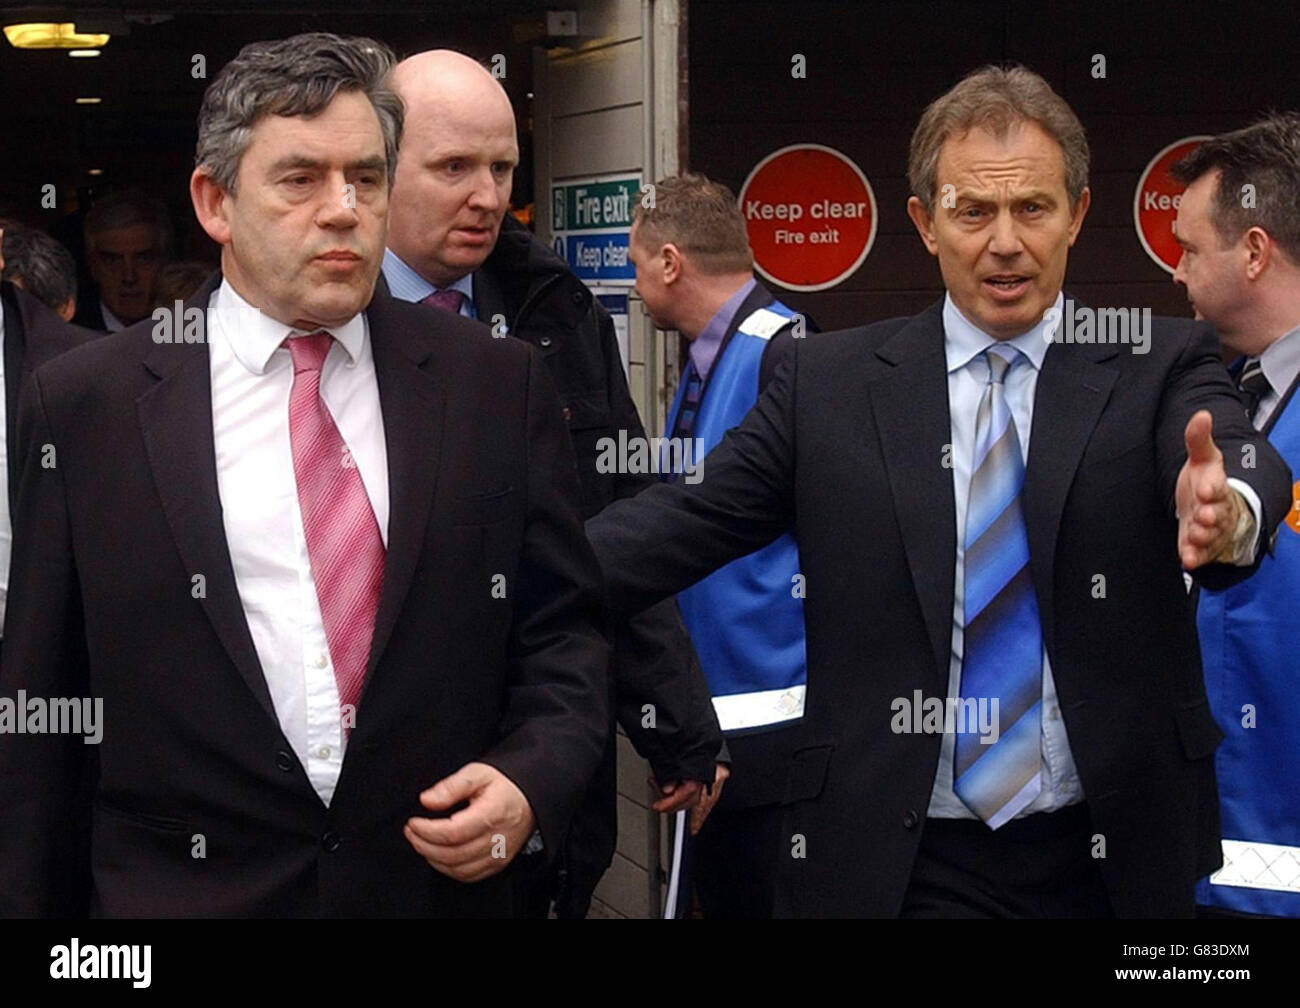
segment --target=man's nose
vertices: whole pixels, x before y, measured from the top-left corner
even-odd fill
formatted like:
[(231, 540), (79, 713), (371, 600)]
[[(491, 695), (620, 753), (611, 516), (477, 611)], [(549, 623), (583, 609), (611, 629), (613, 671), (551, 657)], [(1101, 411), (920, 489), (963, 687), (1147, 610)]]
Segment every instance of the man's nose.
[(358, 220), (356, 209), (356, 192), (355, 185), (348, 182), (340, 172), (330, 183), (322, 188), (321, 202), (318, 208), (316, 218), (318, 224), (327, 227), (354, 227)]
[(502, 200), (500, 188), (489, 167), (475, 174), (474, 183), (469, 202), (476, 210), (495, 211), (501, 207)]
[(131, 285), (135, 284), (138, 278), (138, 266), (134, 256), (130, 255), (123, 256), (121, 276), (122, 283), (126, 285)]
[(1172, 278), (1175, 283), (1186, 287), (1186, 273), (1184, 268), (1186, 261), (1186, 254), (1184, 251), (1180, 256)]
[(1023, 246), (1020, 234), (1012, 215), (1006, 212), (1001, 212), (995, 215), (992, 225), (989, 248), (994, 255), (1003, 256), (1015, 255), (1021, 251)]

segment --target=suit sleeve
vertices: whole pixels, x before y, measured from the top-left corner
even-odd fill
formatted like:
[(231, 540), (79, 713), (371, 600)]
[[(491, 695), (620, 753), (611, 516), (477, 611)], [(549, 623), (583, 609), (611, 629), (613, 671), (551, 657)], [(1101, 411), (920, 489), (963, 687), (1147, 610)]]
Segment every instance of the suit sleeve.
[(795, 389), (800, 350), (796, 349), (747, 415), (705, 458), (699, 482), (658, 483), (633, 499), (615, 502), (586, 524), (604, 574), (608, 605), (617, 612), (635, 612), (689, 586), (729, 562), (763, 547), (795, 525), (794, 491), (796, 419)]
[[(0, 668), (0, 703), (16, 702), (20, 689), (28, 698), (89, 697), (90, 693), (84, 623), (67, 506), (66, 477), (46, 409), (39, 371), (28, 383), (19, 408), (17, 435), (24, 459), (13, 525), (14, 536), (4, 643)], [(0, 916), (82, 916), (87, 912), (90, 891), (89, 842), (95, 748), (77, 734), (19, 734), (0, 731)]]
[(796, 340), (806, 339), (808, 335), (818, 331), (804, 315), (804, 324), (803, 335), (796, 335), (794, 320), (784, 326), (774, 334), (764, 349), (760, 359), (760, 366), (758, 392), (762, 392), (772, 380), (782, 364), (793, 356)]
[(482, 759), (511, 778), (528, 799), (549, 854), (558, 851), (572, 814), (600, 760), (606, 743), (610, 715), (607, 673), (609, 650), (601, 605), (599, 570), (581, 525), (576, 464), (558, 396), (535, 351), (528, 350), (526, 514), (518, 571), (514, 587), (516, 604), (510, 644), (510, 672), (500, 740)]
[[(713, 780), (716, 756), (723, 740), (709, 690), (693, 646), (683, 624), (675, 600), (667, 599), (637, 614), (614, 616), (612, 628), (614, 648), (611, 666), (617, 719), (638, 753), (650, 763), (657, 780)], [(597, 301), (593, 303), (603, 355), (613, 430), (626, 429), (630, 438), (644, 438), (645, 432), (624, 374), (611, 317)], [(615, 499), (630, 498), (657, 482), (650, 474), (613, 473)]]
[(1221, 360), (1218, 340), (1212, 326), (1191, 322), (1192, 332), (1164, 387), (1160, 411), (1157, 446), (1161, 493), (1173, 513), (1177, 478), (1186, 459), (1185, 428), (1192, 415), (1202, 409), (1212, 413), (1213, 439), (1223, 455), (1226, 476), (1242, 480), (1256, 492), (1261, 503), (1262, 519), (1255, 563), (1247, 567), (1220, 563), (1205, 566), (1191, 573), (1201, 586), (1214, 590), (1225, 588), (1249, 576), (1256, 569), (1273, 534), (1291, 506), (1291, 480), (1288, 467), (1269, 442), (1250, 423)]

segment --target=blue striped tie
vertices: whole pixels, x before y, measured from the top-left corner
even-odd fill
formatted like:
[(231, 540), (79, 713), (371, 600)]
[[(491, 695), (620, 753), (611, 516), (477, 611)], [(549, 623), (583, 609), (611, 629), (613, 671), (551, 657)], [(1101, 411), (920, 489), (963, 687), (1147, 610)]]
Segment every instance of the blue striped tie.
[[(988, 369), (988, 380), (977, 411), (974, 456), (966, 516), (964, 570), (964, 643), (959, 696), (973, 701), (957, 709), (953, 790), (965, 805), (995, 830), (1034, 800), (1041, 789), (1041, 720), (1042, 642), (1038, 608), (1029, 568), (1029, 547), (1021, 500), (1024, 466), (1016, 427), (1003, 391), (1006, 372), (1024, 356), (1015, 347), (993, 346), (980, 355)], [(998, 701), (997, 742), (982, 742), (979, 721), (973, 714), (976, 698)]]

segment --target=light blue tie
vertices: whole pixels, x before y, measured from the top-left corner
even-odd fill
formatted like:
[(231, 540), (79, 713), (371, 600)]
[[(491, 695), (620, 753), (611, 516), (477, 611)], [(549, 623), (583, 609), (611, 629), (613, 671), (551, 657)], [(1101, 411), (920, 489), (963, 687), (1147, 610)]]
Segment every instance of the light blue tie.
[[(1024, 356), (1013, 346), (993, 346), (982, 353), (989, 375), (977, 412), (974, 456), (966, 516), (964, 567), (964, 643), (959, 694), (963, 701), (955, 719), (954, 791), (964, 804), (995, 830), (1032, 802), (1041, 790), (1041, 729), (1042, 639), (1038, 608), (1030, 573), (1028, 541), (1021, 500), (1024, 466), (1016, 427), (1003, 390), (1006, 373)], [(982, 699), (990, 713), (996, 697), (998, 738), (991, 743), (973, 713)]]

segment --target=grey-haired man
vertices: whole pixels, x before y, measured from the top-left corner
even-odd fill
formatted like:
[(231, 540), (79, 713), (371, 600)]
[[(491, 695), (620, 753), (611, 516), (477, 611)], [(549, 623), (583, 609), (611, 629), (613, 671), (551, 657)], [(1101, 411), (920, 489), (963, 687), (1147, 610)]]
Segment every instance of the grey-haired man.
[(34, 376), (20, 415), (19, 440), (29, 447), (17, 512), (10, 635), (3, 658), (4, 693), (103, 698), (102, 744), (48, 734), (0, 735), (0, 913), (124, 916), (508, 916), (512, 906), (506, 868), (535, 831), (556, 848), (606, 740), (608, 647), (602, 632), (598, 571), (579, 522), (576, 472), (558, 400), (537, 357), (520, 343), (494, 340), (475, 323), (391, 299), (377, 282), (402, 108), (384, 82), (392, 55), (374, 41), (316, 34), (246, 46), (204, 95), (191, 193), (199, 223), (222, 247), (222, 266), (166, 331), (147, 321), (57, 360)]

